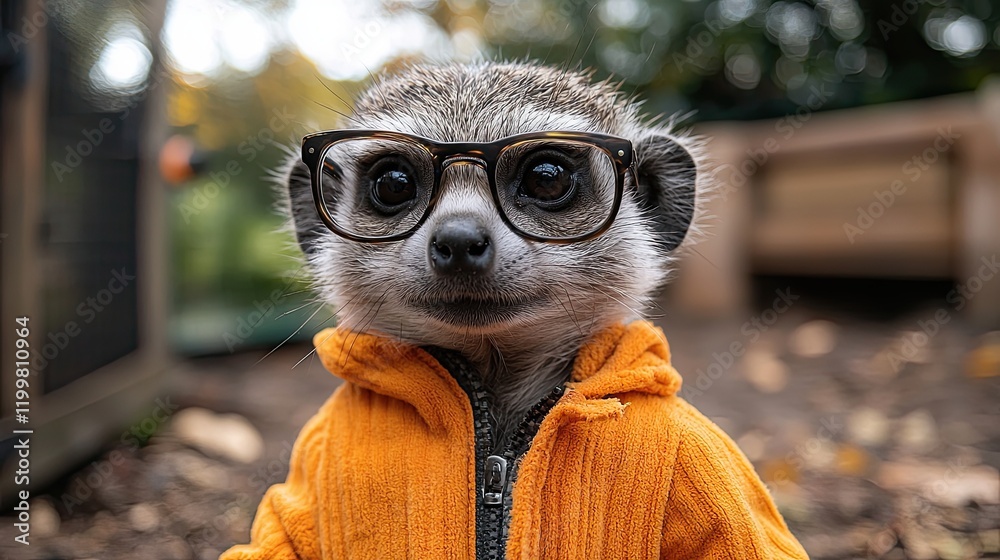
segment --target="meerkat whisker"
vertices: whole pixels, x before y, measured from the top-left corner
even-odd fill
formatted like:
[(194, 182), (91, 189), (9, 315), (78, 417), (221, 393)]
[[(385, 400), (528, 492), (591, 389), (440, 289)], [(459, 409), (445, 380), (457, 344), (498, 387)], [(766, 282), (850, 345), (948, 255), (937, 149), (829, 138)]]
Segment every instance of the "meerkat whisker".
[(374, 313), (372, 315), (371, 320), (367, 321), (364, 325), (357, 329), (356, 335), (354, 337), (350, 347), (347, 352), (345, 359), (345, 363), (348, 361), (353, 352), (354, 347), (358, 339), (367, 329), (377, 316), (379, 311), (384, 303), (384, 298), (381, 297), (374, 309)]
[[(347, 101), (337, 93), (318, 75), (314, 74), (314, 76), (321, 85), (332, 95), (345, 106), (348, 111), (353, 105)], [(358, 121), (352, 117), (350, 117), (351, 120), (357, 123)]]
[(279, 319), (308, 307), (311, 305), (316, 305), (321, 306), (325, 304), (321, 301), (311, 300), (303, 304), (288, 310), (276, 316), (274, 319), (275, 320)]
[(325, 306), (321, 301), (317, 307), (309, 317), (294, 331), (274, 348), (268, 352), (255, 363), (254, 368), (279, 349), (286, 343), (300, 332), (303, 327)]
[[(299, 365), (306, 359), (313, 355), (316, 351), (315, 345), (307, 354), (300, 359), (293, 365), (291, 369), (295, 369)], [(333, 334), (332, 332), (321, 340), (318, 342), (324, 342), (330, 338)], [(327, 322), (335, 316), (334, 314), (331, 314), (323, 323)]]
[(341, 116), (346, 119), (350, 120), (354, 120), (351, 116), (339, 110), (329, 106), (321, 102), (303, 96), (306, 100), (311, 102), (317, 105)]

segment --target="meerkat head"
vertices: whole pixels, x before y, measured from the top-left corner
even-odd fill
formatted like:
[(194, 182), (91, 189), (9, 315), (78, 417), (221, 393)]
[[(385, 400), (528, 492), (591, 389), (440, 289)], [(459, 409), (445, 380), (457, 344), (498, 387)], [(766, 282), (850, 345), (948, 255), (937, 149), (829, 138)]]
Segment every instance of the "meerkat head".
[(541, 240), (589, 232), (599, 226), (612, 202), (617, 170), (612, 158), (626, 151), (605, 153), (578, 141), (553, 144), (544, 138), (523, 142), (490, 164), (491, 155), (465, 150), (436, 168), (425, 151), (392, 137), (352, 139), (317, 154), (323, 168), (323, 195), (332, 216), (348, 233), (385, 236), (411, 229), (402, 239), (374, 242), (353, 240), (333, 232), (322, 220), (314, 204), (309, 167), (296, 159), (286, 174), (289, 207), (294, 229), (321, 296), (339, 309), (339, 324), (358, 331), (379, 331), (412, 342), (460, 349), (472, 340), (528, 349), (539, 339), (569, 340), (613, 323), (642, 317), (667, 274), (674, 250), (681, 244), (692, 221), (696, 199), (696, 163), (689, 146), (666, 127), (645, 126), (637, 106), (608, 83), (591, 83), (588, 75), (525, 63), (485, 63), (469, 65), (415, 66), (379, 81), (359, 97), (349, 121), (339, 123), (342, 128), (383, 130), (417, 136), (439, 142), (491, 143), (515, 135), (545, 131), (598, 133), (628, 139), (635, 151), (631, 169), (622, 175), (623, 194), (612, 224), (601, 234), (572, 242)]

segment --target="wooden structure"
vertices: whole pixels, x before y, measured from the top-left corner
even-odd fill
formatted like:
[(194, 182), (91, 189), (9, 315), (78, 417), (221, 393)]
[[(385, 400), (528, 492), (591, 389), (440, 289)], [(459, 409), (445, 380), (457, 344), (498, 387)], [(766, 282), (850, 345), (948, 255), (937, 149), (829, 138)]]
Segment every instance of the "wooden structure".
[[(46, 485), (92, 457), (110, 441), (118, 441), (122, 432), (153, 413), (168, 363), (166, 328), (166, 237), (163, 192), (154, 162), (165, 128), (160, 87), (130, 101), (128, 118), (121, 108), (93, 108), (71, 84), (53, 84), (69, 75), (71, 44), (42, 0), (4, 4), (0, 19), (5, 43), (13, 32), (26, 39), (5, 55), (0, 74), (0, 213), (2, 286), (0, 297), (0, 497), (3, 508), (11, 508), (14, 492), (26, 489), (14, 478), (18, 457), (14, 449), (16, 429), (31, 429), (29, 490), (35, 495)], [(14, 415), (16, 317), (29, 316), (31, 358), (29, 422), (20, 425)], [(150, 37), (158, 37), (166, 2), (149, 2), (143, 11)], [(65, 150), (86, 142), (91, 142), (72, 169), (61, 181), (52, 162), (64, 162)], [(152, 72), (158, 71), (157, 50), (154, 39)], [(99, 140), (89, 131), (104, 130)]]
[[(976, 93), (815, 114), (806, 107), (779, 120), (706, 123), (697, 130), (711, 138), (710, 150), (720, 184), (718, 195), (708, 206), (710, 235), (694, 247), (702, 256), (687, 257), (670, 295), (677, 305), (703, 313), (727, 313), (744, 309), (751, 277), (756, 274), (796, 276), (948, 279), (969, 294), (961, 308), (976, 325), (1000, 327), (1000, 275), (988, 265), (1000, 259), (1000, 80), (988, 82)], [(952, 295), (948, 305), (960, 306)]]

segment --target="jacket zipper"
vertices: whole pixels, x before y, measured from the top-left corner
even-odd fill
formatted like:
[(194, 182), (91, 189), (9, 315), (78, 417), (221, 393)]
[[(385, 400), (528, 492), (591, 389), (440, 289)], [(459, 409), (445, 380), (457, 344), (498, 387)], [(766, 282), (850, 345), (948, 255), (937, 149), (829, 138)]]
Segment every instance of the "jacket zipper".
[(476, 509), (476, 559), (500, 560), (505, 557), (506, 543), (513, 503), (511, 493), (520, 459), (526, 452), (544, 418), (565, 392), (565, 388), (561, 385), (556, 387), (527, 412), (501, 450), (494, 438), (489, 402), (489, 394), (480, 382), (476, 371), (465, 359), (456, 353), (438, 348), (426, 348), (453, 376), (469, 397), (472, 407), (474, 426), (477, 488)]

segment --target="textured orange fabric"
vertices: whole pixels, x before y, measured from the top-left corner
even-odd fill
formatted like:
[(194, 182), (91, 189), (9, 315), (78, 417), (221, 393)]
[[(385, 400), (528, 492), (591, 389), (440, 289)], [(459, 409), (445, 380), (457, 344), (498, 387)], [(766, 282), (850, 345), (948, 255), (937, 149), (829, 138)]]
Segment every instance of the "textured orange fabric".
[[(762, 483), (730, 437), (676, 395), (681, 383), (662, 332), (645, 321), (608, 328), (583, 346), (576, 360), (569, 389), (545, 418), (520, 465), (514, 487), (507, 559), (801, 559), (807, 556), (782, 519)], [(277, 559), (474, 559), (476, 491), (473, 415), (469, 399), (450, 374), (425, 351), (377, 336), (327, 329), (313, 339), (325, 367), (346, 381), (302, 431), (293, 453), (287, 481), (268, 490), (257, 512), (250, 545), (238, 545), (222, 555), (223, 560)]]

